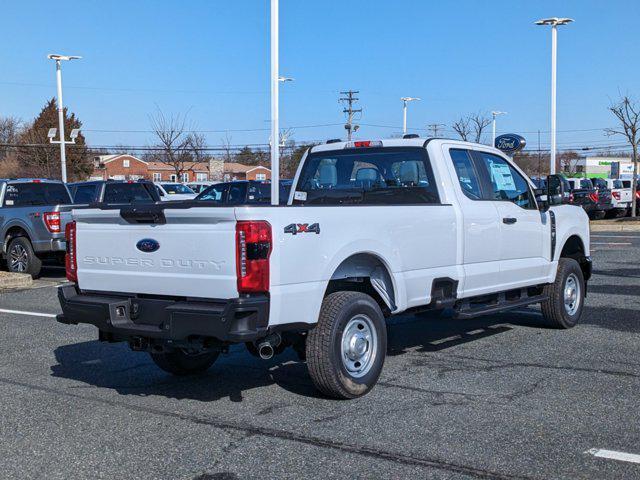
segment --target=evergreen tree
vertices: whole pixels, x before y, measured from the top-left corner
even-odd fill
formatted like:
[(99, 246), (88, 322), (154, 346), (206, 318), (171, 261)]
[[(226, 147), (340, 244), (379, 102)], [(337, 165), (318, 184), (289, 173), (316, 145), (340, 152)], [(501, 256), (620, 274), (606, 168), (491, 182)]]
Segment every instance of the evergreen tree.
[[(17, 161), (20, 176), (39, 177), (61, 179), (60, 144), (50, 144), (47, 134), (50, 128), (58, 128), (57, 101), (53, 97), (44, 107), (32, 123), (28, 125), (20, 135), (19, 142), (22, 146), (18, 148)], [(80, 133), (76, 139), (75, 145), (66, 145), (66, 154), (67, 176), (69, 181), (86, 179), (93, 172), (93, 167), (90, 150), (86, 146), (85, 137)], [(81, 129), (82, 123), (72, 112), (69, 116), (68, 110), (64, 107), (64, 119), (65, 135), (67, 140), (72, 129)], [(59, 131), (56, 139), (59, 140)]]

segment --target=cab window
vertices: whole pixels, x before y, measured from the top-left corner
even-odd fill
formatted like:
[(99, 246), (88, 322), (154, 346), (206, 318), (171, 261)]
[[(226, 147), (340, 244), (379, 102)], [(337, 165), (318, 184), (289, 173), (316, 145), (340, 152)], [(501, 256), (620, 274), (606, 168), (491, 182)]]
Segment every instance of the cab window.
[(296, 194), (301, 194), (294, 199), (295, 203), (334, 205), (364, 205), (439, 204), (440, 200), (430, 163), (425, 149), (412, 147), (387, 147), (383, 148), (359, 148), (313, 153), (308, 156), (301, 172)]
[(450, 154), (461, 188), (465, 196), (473, 200), (480, 200), (482, 196), (479, 179), (472, 160), (469, 151), (461, 149), (451, 149)]
[(474, 153), (478, 159), (478, 166), (485, 178), (490, 191), (487, 194), (487, 199), (502, 201), (509, 201), (525, 209), (533, 209), (537, 208), (527, 180), (507, 161), (501, 157), (490, 153), (479, 151), (475, 151)]

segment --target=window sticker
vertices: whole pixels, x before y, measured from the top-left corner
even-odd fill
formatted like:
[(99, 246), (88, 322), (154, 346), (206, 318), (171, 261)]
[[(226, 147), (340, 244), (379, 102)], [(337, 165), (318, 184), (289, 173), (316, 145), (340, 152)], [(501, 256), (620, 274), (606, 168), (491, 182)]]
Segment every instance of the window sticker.
[(516, 190), (515, 182), (511, 173), (508, 165), (499, 163), (495, 163), (491, 162), (490, 165), (492, 180), (495, 184), (498, 190), (512, 191)]

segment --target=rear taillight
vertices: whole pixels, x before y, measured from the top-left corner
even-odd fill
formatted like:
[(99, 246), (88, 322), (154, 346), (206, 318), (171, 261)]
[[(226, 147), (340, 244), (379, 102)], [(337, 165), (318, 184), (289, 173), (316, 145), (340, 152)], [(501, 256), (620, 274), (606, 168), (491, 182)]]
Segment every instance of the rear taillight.
[(589, 198), (595, 203), (598, 203), (599, 199), (599, 195), (598, 192), (593, 192), (589, 194)]
[(66, 272), (66, 277), (69, 281), (77, 283), (78, 279), (77, 274), (76, 240), (76, 222), (73, 221), (66, 224), (65, 230), (66, 246), (65, 264)]
[(575, 194), (571, 193), (569, 195), (569, 203), (573, 203), (574, 201), (574, 195)]
[(239, 293), (269, 292), (269, 258), (272, 247), (272, 238), (271, 225), (265, 221), (238, 221), (236, 225), (236, 237), (237, 285)]
[(614, 191), (612, 193), (612, 197), (616, 199), (616, 200), (620, 200), (621, 198), (620, 192)]
[(640, 190), (636, 190), (636, 196), (639, 200), (640, 198)]
[(49, 232), (54, 233), (60, 233), (61, 229), (60, 214), (57, 212), (47, 212), (43, 214), (44, 222)]

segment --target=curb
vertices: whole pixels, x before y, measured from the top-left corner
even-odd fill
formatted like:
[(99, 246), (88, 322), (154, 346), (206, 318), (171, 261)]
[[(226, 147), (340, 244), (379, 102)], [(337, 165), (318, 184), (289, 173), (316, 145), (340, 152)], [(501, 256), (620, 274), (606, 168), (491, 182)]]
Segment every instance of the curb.
[(22, 288), (30, 286), (33, 282), (32, 276), (28, 274), (18, 273), (4, 272), (0, 272), (0, 290), (5, 289), (18, 288)]

